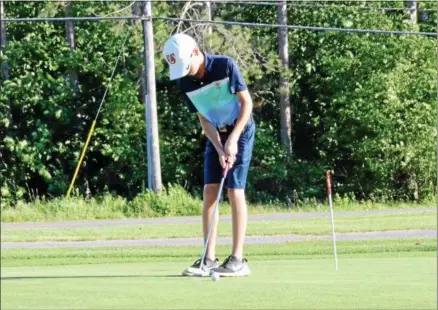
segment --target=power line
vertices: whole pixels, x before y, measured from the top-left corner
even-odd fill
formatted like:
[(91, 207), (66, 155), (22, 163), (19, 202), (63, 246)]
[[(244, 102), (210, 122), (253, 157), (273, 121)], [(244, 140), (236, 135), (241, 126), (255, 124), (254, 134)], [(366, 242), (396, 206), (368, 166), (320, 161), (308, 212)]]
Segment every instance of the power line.
[[(343, 3), (347, 2), (354, 3), (396, 3), (405, 4), (405, 0), (289, 0), (285, 1), (289, 5), (294, 5), (294, 3)], [(222, 3), (239, 4), (237, 3), (245, 4), (250, 3), (254, 4), (255, 3), (263, 5), (278, 5), (284, 3), (277, 0), (273, 1), (267, 0), (262, 1), (246, 0), (210, 0), (211, 3), (219, 3), (224, 4)], [(413, 0), (410, 2), (421, 3), (436, 3), (436, 0)], [(156, 0), (153, 2), (186, 2), (190, 0)]]
[[(297, 2), (342, 2), (339, 0), (297, 0), (293, 1), (288, 1), (291, 7), (300, 8), (334, 9), (358, 9), (365, 10), (388, 11), (410, 11), (410, 8), (388, 7), (353, 6), (339, 5), (298, 4), (294, 4)], [(130, 8), (137, 1), (119, 0), (10, 0), (16, 2), (69, 2), (67, 1), (76, 2), (131, 2), (128, 6), (118, 10), (99, 17), (104, 17), (119, 13)], [(268, 1), (269, 2), (240, 1), (212, 0), (211, 2), (219, 4), (240, 4), (249, 5), (272, 6), (278, 5), (278, 2)], [(183, 3), (191, 0), (152, 0), (152, 2)], [(418, 8), (415, 10), (422, 12), (438, 12), (434, 9), (428, 9)], [(382, 1), (366, 0), (350, 0), (349, 2), (380, 2)], [(419, 0), (419, 2), (429, 2), (431, 1)], [(382, 0), (383, 3), (391, 0)], [(7, 2), (8, 0), (4, 0), (2, 1)], [(393, 0), (399, 2), (399, 0)], [(196, 2), (202, 2), (201, 0)]]
[[(179, 18), (161, 17), (152, 17), (156, 20), (165, 20), (175, 22), (180, 22), (178, 21), (197, 23), (212, 24), (233, 25), (249, 27), (268, 28), (284, 28), (294, 30), (332, 31), (355, 33), (386, 34), (401, 35), (417, 35), (434, 37), (438, 34), (434, 32), (420, 32), (398, 31), (383, 30), (365, 29), (343, 28), (323, 27), (292, 25), (266, 24), (260, 23), (235, 22), (231, 21), (217, 21), (199, 20)], [(116, 17), (72, 17), (50, 18), (12, 18), (4, 19), (3, 22), (54, 22), (77, 21), (77, 22), (84, 21), (98, 21), (121, 20), (150, 20), (150, 17), (140, 16), (122, 16)]]
[[(291, 7), (302, 8), (322, 8), (333, 9), (331, 8), (338, 9), (360, 9), (367, 10), (388, 11), (410, 11), (410, 8), (390, 7), (381, 7), (359, 6), (347, 6), (331, 5), (297, 4), (290, 3), (287, 5)], [(220, 4), (239, 4), (250, 5), (271, 6), (276, 6), (276, 3), (266, 2), (236, 2), (220, 2)], [(436, 9), (427, 9), (417, 8), (416, 10), (424, 12), (436, 12)]]
[[(292, 6), (296, 6), (296, 3), (321, 3), (325, 4), (330, 3), (343, 3), (347, 2), (354, 3), (382, 3), (380, 2), (387, 3), (397, 3), (404, 4), (406, 1), (396, 0), (295, 0), (293, 1), (286, 1), (286, 4)], [(265, 0), (266, 1), (242, 0), (210, 0), (211, 3), (222, 4), (237, 4), (260, 5), (269, 5), (276, 6), (282, 4), (282, 2)], [(412, 2), (422, 3), (434, 3), (437, 1), (431, 0), (433, 1), (427, 0), (412, 0)], [(189, 0), (180, 1), (175, 0), (156, 0), (156, 2), (185, 2)], [(343, 6), (348, 7), (347, 4)], [(202, 1), (196, 1), (199, 2), (204, 2)]]
[(5, 22), (59, 22), (74, 21), (78, 22), (85, 21), (100, 21), (123, 20), (150, 20), (150, 17), (138, 16), (98, 16), (96, 17), (71, 17), (49, 18), (7, 18), (2, 21)]
[(385, 34), (402, 35), (415, 35), (435, 37), (438, 34), (434, 32), (419, 32), (397, 31), (378, 30), (368, 29), (337, 28), (327, 27), (317, 27), (311, 26), (291, 25), (268, 24), (256, 23), (236, 22), (228, 21), (218, 21), (198, 20), (179, 18), (158, 17), (154, 17), (151, 19), (160, 20), (165, 20), (175, 22), (181, 21), (186, 22), (212, 24), (233, 25), (249, 27), (270, 28), (284, 28), (294, 30), (302, 30), (325, 31), (333, 31), (355, 33)]
[[(405, 0), (295, 0), (286, 2), (290, 3), (335, 3), (339, 2), (346, 3), (344, 2), (357, 3), (405, 3)], [(57, 2), (61, 3), (66, 2), (98, 2), (102, 3), (107, 2), (111, 3), (114, 2), (132, 2), (132, 0), (1, 0), (5, 3), (10, 2), (27, 2), (31, 3), (38, 2)], [(228, 0), (211, 0), (208, 2), (215, 3), (240, 3), (244, 4), (247, 3), (254, 2), (254, 0), (226, 1)], [(156, 2), (179, 3), (184, 3), (189, 2), (195, 0), (152, 0), (149, 2)], [(436, 3), (436, 0), (411, 0), (411, 2), (422, 3)], [(278, 0), (274, 1), (264, 1), (272, 5), (276, 5), (281, 4)], [(140, 3), (145, 1), (139, 0)], [(206, 2), (204, 1), (195, 1), (198, 2)]]
[[(295, 8), (311, 8), (344, 9), (359, 9), (366, 10), (389, 11), (409, 11), (413, 9), (403, 7), (405, 8), (397, 7), (383, 7), (363, 6), (331, 5), (305, 4), (296, 4), (291, 2), (286, 5)], [(246, 1), (248, 2), (230, 1), (223, 1), (221, 2), (215, 2), (221, 4), (240, 4), (247, 5), (270, 6), (277, 6), (277, 3), (267, 2), (252, 2)], [(427, 9), (417, 8), (416, 11), (429, 12), (436, 12), (436, 9)]]
[(104, 17), (112, 15), (117, 14), (126, 10), (132, 7), (136, 2), (135, 0), (133, 1), (129, 4), (129, 5), (125, 7), (110, 13), (100, 16), (97, 17)]
[(94, 132), (95, 127), (101, 110), (106, 98), (115, 74), (119, 61), (122, 55), (128, 38), (130, 33), (129, 30), (129, 27), (125, 37), (122, 41), (122, 45), (121, 45), (119, 53), (115, 63), (107, 86), (104, 93), (100, 104), (87, 136), (87, 138), (82, 149), (81, 154), (79, 159), (73, 176), (69, 187), (66, 194), (66, 198), (69, 198), (78, 174), (88, 147), (89, 143)]
[[(410, 8), (392, 7), (381, 7), (359, 6), (333, 5), (305, 4), (294, 4), (298, 2), (330, 2), (334, 3), (339, 2), (346, 2), (339, 0), (297, 0), (293, 1), (288, 1), (288, 6), (299, 8), (305, 8), (350, 9), (375, 10), (378, 11), (410, 11)], [(107, 16), (118, 13), (130, 8), (135, 2), (131, 0), (3, 0), (3, 2), (11, 1), (18, 2), (81, 2), (79, 3), (88, 2), (131, 2), (128, 6), (114, 12), (109, 13), (103, 16)], [(209, 2), (220, 4), (239, 4), (248, 5), (271, 6), (276, 6), (280, 3), (276, 2), (233, 1), (221, 0), (213, 0)], [(152, 0), (152, 2), (183, 3), (194, 0)], [(394, 2), (389, 0), (346, 0), (350, 2)], [(434, 9), (428, 9), (418, 8), (415, 10), (422, 12), (438, 12)], [(422, 0), (418, 0), (418, 2), (433, 2), (435, 1)], [(399, 2), (404, 2), (399, 0), (393, 0)], [(194, 1), (197, 2), (206, 2), (204, 1)]]
[[(346, 3), (344, 2), (361, 3), (359, 2), (366, 3), (374, 3), (378, 2), (391, 3), (405, 3), (405, 0), (286, 0), (287, 3), (308, 2), (332, 3), (341, 2)], [(233, 3), (248, 3), (252, 2), (267, 3), (274, 4), (279, 5), (277, 4), (282, 4), (282, 1), (275, 0), (275, 1), (266, 0), (262, 1), (246, 0), (210, 0), (210, 2), (215, 3), (224, 3), (228, 2)], [(186, 2), (190, 0), (154, 0), (160, 2)], [(436, 0), (412, 0), (410, 1), (419, 3), (423, 2), (431, 2), (435, 4)]]

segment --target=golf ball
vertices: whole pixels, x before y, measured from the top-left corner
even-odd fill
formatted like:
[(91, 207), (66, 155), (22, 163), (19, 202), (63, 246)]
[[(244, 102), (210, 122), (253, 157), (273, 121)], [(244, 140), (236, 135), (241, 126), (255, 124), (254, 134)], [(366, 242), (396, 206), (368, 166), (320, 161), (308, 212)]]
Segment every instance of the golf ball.
[(217, 272), (212, 272), (210, 276), (213, 281), (215, 281), (219, 280), (220, 277), (219, 274), (215, 273)]

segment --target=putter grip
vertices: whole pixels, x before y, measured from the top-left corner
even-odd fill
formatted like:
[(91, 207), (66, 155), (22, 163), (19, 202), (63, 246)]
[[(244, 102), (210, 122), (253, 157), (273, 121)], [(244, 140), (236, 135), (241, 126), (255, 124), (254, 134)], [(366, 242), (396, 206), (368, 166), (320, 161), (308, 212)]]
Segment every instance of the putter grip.
[(224, 170), (223, 168), (223, 173), (222, 177), (225, 178), (228, 172), (229, 168), (228, 162), (225, 166)]
[(330, 195), (332, 194), (331, 186), (332, 188), (331, 179), (331, 174), (329, 170), (327, 170), (325, 176), (326, 174), (326, 182), (327, 194)]

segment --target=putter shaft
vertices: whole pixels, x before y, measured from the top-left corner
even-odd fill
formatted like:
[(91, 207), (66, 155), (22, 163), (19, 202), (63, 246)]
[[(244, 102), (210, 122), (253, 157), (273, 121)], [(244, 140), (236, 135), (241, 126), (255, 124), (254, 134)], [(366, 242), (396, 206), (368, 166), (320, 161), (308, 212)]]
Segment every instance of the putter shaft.
[(225, 168), (224, 168), (222, 177), (216, 200), (212, 218), (210, 222), (209, 228), (208, 230), (207, 237), (204, 244), (204, 249), (203, 254), (201, 258), (200, 267), (201, 271), (203, 268), (204, 260), (206, 255), (208, 243), (210, 238), (212, 226), (214, 222), (215, 217), (218, 210), (219, 201), (222, 194), (223, 187), (225, 179), (229, 168), (227, 163)]

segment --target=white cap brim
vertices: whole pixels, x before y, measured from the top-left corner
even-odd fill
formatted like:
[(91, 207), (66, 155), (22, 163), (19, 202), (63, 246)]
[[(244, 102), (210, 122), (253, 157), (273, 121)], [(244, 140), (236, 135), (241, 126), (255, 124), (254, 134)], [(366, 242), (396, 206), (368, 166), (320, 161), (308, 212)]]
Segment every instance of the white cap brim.
[(189, 71), (189, 68), (187, 68), (188, 66), (184, 64), (180, 64), (179, 66), (175, 65), (171, 66), (170, 69), (170, 80), (175, 80), (183, 77), (187, 75)]

